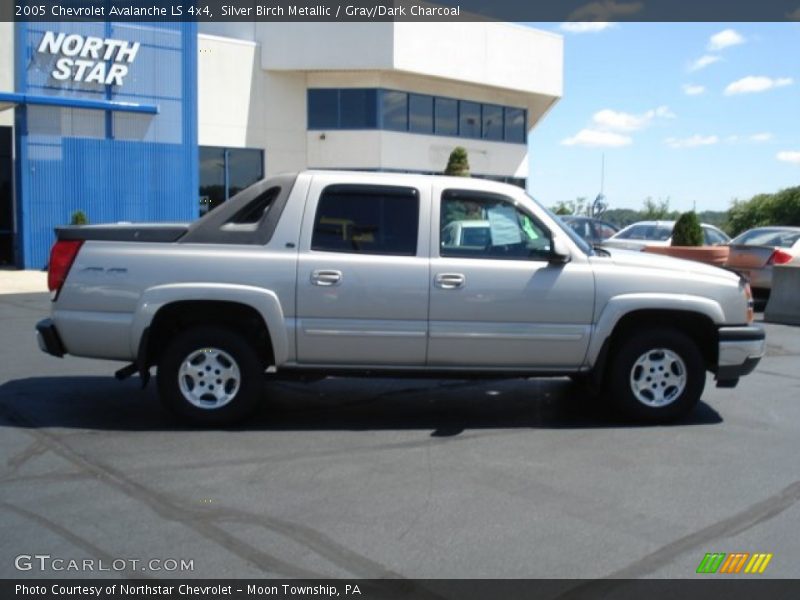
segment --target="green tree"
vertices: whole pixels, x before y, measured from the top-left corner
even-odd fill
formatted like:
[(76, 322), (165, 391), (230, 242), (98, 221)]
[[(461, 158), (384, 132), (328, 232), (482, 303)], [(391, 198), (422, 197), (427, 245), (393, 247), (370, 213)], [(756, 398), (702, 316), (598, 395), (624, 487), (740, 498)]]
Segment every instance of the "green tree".
[(669, 209), (670, 199), (668, 198), (655, 201), (651, 197), (647, 197), (643, 202), (642, 216), (642, 220), (663, 220), (669, 218), (672, 214)]
[(755, 227), (773, 225), (800, 226), (800, 186), (785, 189), (773, 194), (759, 194), (746, 201), (734, 201), (729, 211), (726, 227), (732, 235), (736, 235), (748, 229)]
[(467, 152), (465, 148), (458, 146), (450, 154), (446, 168), (444, 172), (444, 175), (470, 177), (470, 169)]
[(704, 238), (703, 233), (697, 214), (693, 211), (689, 211), (680, 215), (673, 229), (671, 246), (699, 246), (703, 245)]

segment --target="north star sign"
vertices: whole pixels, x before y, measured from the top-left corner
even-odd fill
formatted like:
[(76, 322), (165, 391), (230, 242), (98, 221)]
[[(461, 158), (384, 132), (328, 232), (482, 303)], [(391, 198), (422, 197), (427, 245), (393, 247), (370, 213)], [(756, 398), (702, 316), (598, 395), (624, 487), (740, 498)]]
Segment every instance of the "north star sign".
[(39, 53), (62, 56), (57, 59), (51, 75), (55, 80), (80, 82), (122, 86), (124, 77), (128, 74), (128, 65), (134, 62), (140, 46), (139, 42), (132, 43), (121, 40), (61, 33), (47, 31), (42, 38), (38, 48)]

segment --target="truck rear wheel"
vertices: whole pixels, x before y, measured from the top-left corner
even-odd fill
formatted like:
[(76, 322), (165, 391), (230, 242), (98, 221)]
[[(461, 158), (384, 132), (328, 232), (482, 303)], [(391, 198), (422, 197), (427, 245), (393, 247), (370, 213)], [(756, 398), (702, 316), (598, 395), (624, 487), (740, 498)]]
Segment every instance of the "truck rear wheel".
[(255, 350), (244, 337), (231, 330), (215, 327), (196, 327), (181, 332), (172, 339), (163, 352), (159, 361), (157, 373), (159, 396), (165, 406), (181, 416), (195, 422), (207, 424), (230, 424), (250, 416), (258, 406), (264, 369)]
[(637, 421), (655, 423), (672, 421), (684, 416), (693, 409), (701, 397), (705, 384), (705, 366), (702, 354), (693, 340), (681, 332), (663, 329), (651, 329), (634, 334), (623, 341), (611, 362), (607, 382), (607, 392), (612, 402), (624, 415)]

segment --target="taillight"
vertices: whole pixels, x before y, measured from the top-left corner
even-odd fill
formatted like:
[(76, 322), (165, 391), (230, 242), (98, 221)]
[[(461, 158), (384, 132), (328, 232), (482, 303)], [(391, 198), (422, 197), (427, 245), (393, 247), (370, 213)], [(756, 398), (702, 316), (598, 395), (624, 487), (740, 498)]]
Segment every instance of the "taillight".
[(792, 261), (794, 257), (790, 254), (780, 249), (776, 249), (772, 254), (768, 260), (767, 264), (775, 265), (779, 265), (788, 263)]
[(48, 271), (48, 288), (51, 293), (51, 299), (56, 300), (65, 280), (83, 242), (83, 240), (67, 240), (63, 241), (59, 240), (54, 245), (51, 250)]

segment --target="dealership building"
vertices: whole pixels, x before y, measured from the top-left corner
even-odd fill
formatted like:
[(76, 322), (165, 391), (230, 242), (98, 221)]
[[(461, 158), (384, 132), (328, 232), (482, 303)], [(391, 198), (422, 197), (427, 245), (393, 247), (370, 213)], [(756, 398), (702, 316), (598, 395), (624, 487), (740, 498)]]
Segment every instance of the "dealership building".
[(0, 263), (38, 269), (46, 265), (55, 227), (69, 223), (80, 210), (91, 223), (122, 221), (191, 221), (262, 177), (306, 168), (441, 173), (454, 146), (466, 147), (473, 175), (524, 185), (528, 174), (528, 134), (562, 95), (563, 43), (561, 36), (510, 23), (222, 23), (218, 24), (93, 22), (1, 23), (0, 28)]

